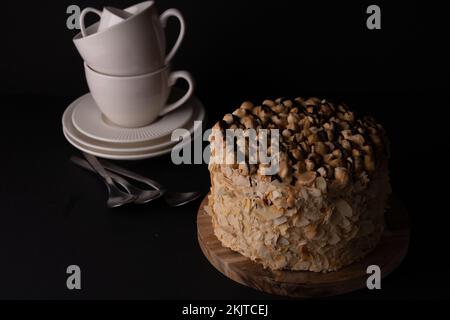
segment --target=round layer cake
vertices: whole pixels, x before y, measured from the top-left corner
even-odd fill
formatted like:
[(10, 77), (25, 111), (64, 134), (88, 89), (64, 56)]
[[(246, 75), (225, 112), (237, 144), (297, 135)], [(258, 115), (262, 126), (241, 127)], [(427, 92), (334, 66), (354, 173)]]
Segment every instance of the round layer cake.
[[(316, 98), (302, 99), (288, 99), (281, 98), (274, 100), (265, 100), (258, 107), (246, 101), (231, 114), (227, 114), (213, 128), (225, 134), (227, 129), (241, 129), (245, 132), (251, 129), (279, 129), (279, 169), (276, 174), (266, 175), (267, 164), (249, 161), (248, 142), (244, 147), (245, 160), (239, 163), (223, 164), (213, 160), (209, 164), (211, 187), (206, 208), (212, 219), (215, 234), (223, 245), (273, 270), (304, 270), (323, 272), (336, 270), (360, 259), (374, 248), (379, 241), (384, 229), (384, 214), (388, 195), (390, 191), (387, 162), (388, 156), (388, 144), (384, 129), (371, 117), (359, 117), (344, 104), (336, 104)], [(226, 153), (230, 150), (217, 150), (227, 145), (214, 143), (215, 135), (210, 136), (212, 158), (220, 151)]]

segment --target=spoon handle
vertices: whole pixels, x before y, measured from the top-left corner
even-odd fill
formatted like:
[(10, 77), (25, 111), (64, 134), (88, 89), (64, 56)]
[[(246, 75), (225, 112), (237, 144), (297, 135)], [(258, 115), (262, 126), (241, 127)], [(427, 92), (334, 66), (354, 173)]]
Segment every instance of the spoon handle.
[(112, 184), (113, 185), (114, 183), (111, 177), (106, 171), (95, 156), (85, 153), (83, 153), (84, 156), (89, 163), (102, 178), (110, 185)]
[[(115, 183), (116, 183), (129, 193), (137, 198), (133, 201), (138, 204), (143, 204), (149, 202), (158, 198), (163, 194), (158, 190), (144, 190), (137, 187), (128, 182), (126, 179), (119, 175), (112, 172), (108, 171), (108, 173)], [(96, 173), (94, 169), (86, 160), (76, 156), (72, 156), (70, 159), (73, 163), (91, 172)]]
[(89, 163), (102, 179), (105, 183), (107, 187), (108, 191), (108, 195), (107, 206), (111, 208), (121, 206), (127, 203), (134, 202), (136, 196), (130, 194), (122, 191), (113, 181), (111, 177), (102, 166), (98, 161), (96, 157), (86, 153), (83, 153), (84, 156)]
[(104, 168), (108, 169), (108, 170), (116, 173), (143, 183), (148, 185), (156, 189), (161, 190), (165, 190), (165, 189), (161, 184), (156, 181), (149, 178), (145, 177), (121, 167), (110, 162), (105, 160), (99, 160), (103, 166)]
[[(97, 173), (91, 165), (85, 160), (81, 158), (76, 156), (72, 156), (70, 159), (72, 162), (81, 167), (94, 173)], [(129, 193), (132, 194), (131, 190), (130, 189), (130, 184), (124, 179), (120, 176), (110, 172), (109, 174), (112, 179), (121, 186)]]

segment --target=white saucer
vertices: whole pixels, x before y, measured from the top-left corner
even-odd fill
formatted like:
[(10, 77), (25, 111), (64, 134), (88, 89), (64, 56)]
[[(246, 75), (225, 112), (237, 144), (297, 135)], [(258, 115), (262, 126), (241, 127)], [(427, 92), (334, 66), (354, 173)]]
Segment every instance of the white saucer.
[[(160, 138), (168, 135), (177, 128), (183, 127), (187, 121), (191, 119), (193, 112), (193, 105), (188, 103), (175, 110), (146, 126), (135, 128), (126, 128), (118, 126), (107, 119), (101, 112), (93, 99), (91, 94), (86, 94), (78, 100), (74, 108), (71, 119), (74, 126), (78, 131), (86, 136), (96, 140), (115, 143), (131, 143), (146, 142)], [(172, 96), (181, 95), (181, 91), (174, 88)]]
[[(76, 129), (72, 122), (72, 114), (78, 104), (79, 106), (79, 100), (85, 99), (88, 93), (73, 102), (68, 106), (63, 115), (62, 119), (63, 131), (66, 138), (73, 146), (85, 152), (101, 157), (109, 159), (126, 160), (136, 160), (154, 157), (170, 152), (172, 148), (177, 142), (171, 140), (171, 133), (162, 138), (147, 141), (132, 143), (116, 143), (100, 141), (84, 135)], [(192, 117), (185, 122), (184, 128), (188, 130), (191, 136), (194, 129), (194, 121), (200, 121), (205, 119), (205, 110), (202, 104), (196, 97), (193, 97), (186, 103), (192, 111)]]
[[(128, 153), (124, 152), (110, 153), (106, 153), (100, 150), (94, 148), (90, 148), (86, 147), (71, 139), (66, 130), (63, 130), (64, 135), (67, 140), (76, 148), (82, 151), (93, 155), (101, 158), (115, 160), (140, 160), (152, 158), (166, 154), (171, 152), (173, 147), (172, 146), (155, 151), (146, 153)], [(191, 142), (191, 139), (185, 143), (180, 145), (180, 147)]]
[[(122, 151), (131, 152), (149, 152), (173, 145), (175, 142), (171, 141), (171, 134), (167, 135), (158, 139), (154, 139), (149, 141), (132, 143), (119, 143), (119, 144), (108, 142), (99, 141), (86, 136), (81, 133), (76, 129), (71, 120), (73, 111), (79, 104), (79, 100), (85, 99), (86, 95), (84, 95), (73, 102), (66, 110), (63, 115), (62, 120), (63, 127), (66, 132), (71, 138), (73, 140), (80, 144), (84, 145), (85, 147), (92, 148), (106, 152), (124, 152)], [(194, 120), (203, 120), (205, 115), (205, 111), (203, 106), (197, 98), (193, 97), (186, 103), (193, 110), (192, 114), (193, 114), (192, 118), (185, 120), (186, 124), (184, 128), (188, 130), (192, 133)]]

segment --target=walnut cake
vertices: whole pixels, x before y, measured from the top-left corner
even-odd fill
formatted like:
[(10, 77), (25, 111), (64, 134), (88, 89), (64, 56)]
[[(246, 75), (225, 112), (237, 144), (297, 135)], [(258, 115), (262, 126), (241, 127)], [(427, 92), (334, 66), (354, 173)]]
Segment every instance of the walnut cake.
[[(227, 114), (213, 128), (223, 132), (227, 129), (259, 130), (264, 129), (279, 129), (279, 169), (276, 175), (264, 175), (261, 163), (244, 162), (231, 164), (209, 163), (211, 187), (206, 210), (211, 217), (215, 235), (223, 245), (273, 270), (302, 270), (325, 272), (337, 270), (362, 258), (378, 244), (384, 228), (384, 214), (390, 189), (388, 173), (388, 142), (384, 128), (371, 117), (359, 116), (342, 103), (336, 104), (316, 98), (302, 99), (291, 99), (280, 98), (275, 100), (265, 100), (258, 106), (246, 101), (231, 114)], [(211, 135), (211, 156), (218, 151)]]

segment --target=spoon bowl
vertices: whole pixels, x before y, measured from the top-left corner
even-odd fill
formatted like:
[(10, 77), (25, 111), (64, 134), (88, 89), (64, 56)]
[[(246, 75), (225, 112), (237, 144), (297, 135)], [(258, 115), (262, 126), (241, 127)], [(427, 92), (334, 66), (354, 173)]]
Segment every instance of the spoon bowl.
[(174, 207), (181, 206), (197, 199), (201, 196), (201, 192), (166, 192), (164, 195), (165, 200), (168, 205)]

